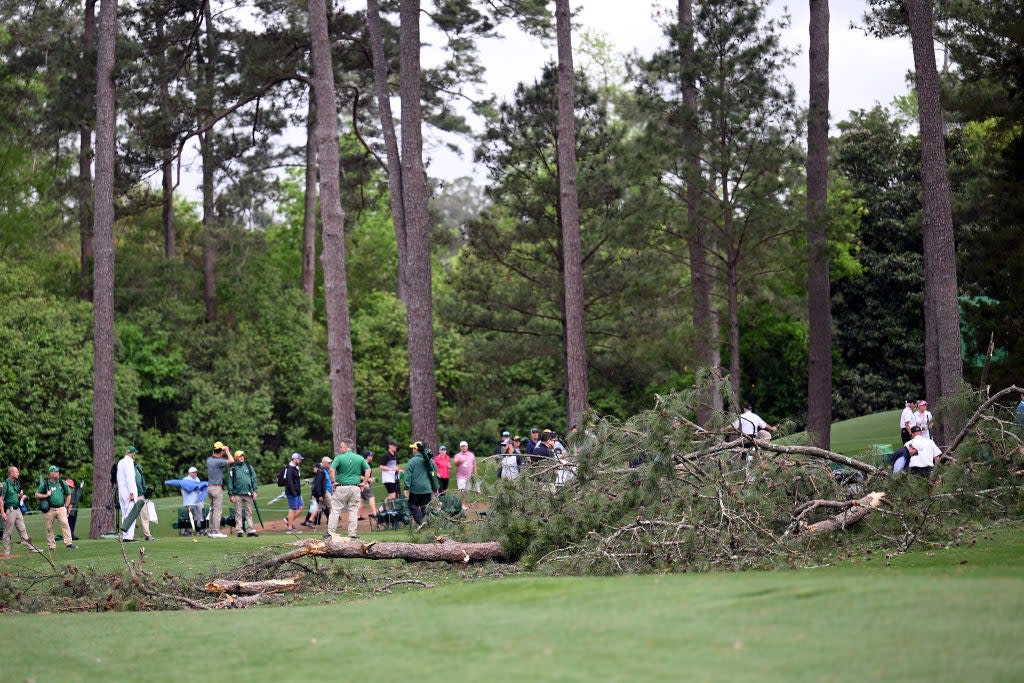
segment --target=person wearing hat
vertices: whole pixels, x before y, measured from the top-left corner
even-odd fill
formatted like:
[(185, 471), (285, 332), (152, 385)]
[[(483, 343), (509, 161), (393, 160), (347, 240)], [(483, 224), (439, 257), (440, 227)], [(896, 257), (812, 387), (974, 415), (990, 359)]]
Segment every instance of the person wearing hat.
[(923, 437), (930, 440), (930, 429), (933, 425), (933, 416), (928, 409), (928, 402), (925, 400), (919, 400), (917, 406), (917, 411), (914, 415), (914, 425), (919, 426)]
[[(138, 485), (136, 474), (135, 461), (137, 450), (134, 446), (128, 446), (125, 451), (124, 456), (118, 461), (116, 469), (116, 477), (119, 506), (122, 520), (128, 516), (141, 494)], [(135, 522), (122, 534), (122, 540), (129, 542), (134, 542)]]
[(213, 444), (213, 451), (206, 461), (208, 477), (208, 493), (210, 505), (210, 516), (207, 537), (216, 538), (225, 538), (227, 534), (221, 533), (221, 524), (225, 474), (229, 466), (234, 464), (234, 459), (229, 448), (223, 443), (218, 441)]
[(56, 518), (60, 524), (65, 547), (71, 549), (77, 548), (73, 543), (72, 534), (68, 521), (68, 515), (72, 502), (70, 489), (66, 483), (60, 479), (60, 468), (52, 464), (49, 468), (49, 478), (40, 485), (35, 494), (35, 498), (41, 501), (46, 500), (49, 506), (45, 514), (45, 531), (48, 548), (52, 551), (56, 549), (56, 541), (53, 529), (53, 522)]
[(499, 455), (504, 453), (506, 445), (511, 444), (511, 435), (509, 431), (502, 431), (501, 436), (495, 450), (495, 455)]
[(912, 438), (910, 430), (915, 423), (914, 414), (917, 402), (909, 399), (905, 401), (905, 406), (900, 417), (900, 443), (904, 443), (908, 441)]
[(431, 460), (427, 458), (421, 442), (415, 442), (409, 446), (413, 453), (406, 466), (406, 483), (409, 493), (409, 510), (417, 526), (421, 524), (426, 514), (426, 508), (438, 490), (436, 471)]
[(248, 536), (258, 536), (253, 523), (254, 507), (254, 502), (258, 496), (258, 482), (256, 473), (252, 465), (246, 462), (246, 456), (243, 450), (236, 450), (233, 455), (234, 462), (231, 467), (228, 474), (228, 491), (230, 500), (235, 506), (235, 532), (237, 537)]
[(467, 490), (474, 489), (478, 494), (480, 491), (479, 484), (476, 480), (476, 476), (477, 471), (475, 454), (469, 450), (467, 441), (461, 441), (459, 445), (460, 451), (454, 456), (454, 463), (456, 467), (456, 472), (457, 488), (464, 511), (468, 508), (465, 503)]
[(439, 489), (440, 494), (444, 494), (448, 490), (450, 479), (450, 467), (451, 459), (445, 445), (439, 445), (437, 454), (433, 459), (437, 474)]
[(387, 498), (392, 500), (398, 497), (399, 489), (399, 477), (401, 470), (398, 463), (397, 444), (393, 441), (388, 441), (386, 451), (383, 455), (380, 468), (381, 472), (381, 480), (387, 492)]
[(339, 445), (340, 452), (333, 460), (330, 469), (330, 473), (333, 489), (327, 534), (328, 539), (336, 533), (342, 510), (346, 510), (348, 519), (348, 537), (358, 539), (358, 512), (362, 488), (366, 487), (371, 474), (371, 470), (365, 459), (353, 451), (349, 440), (340, 440)]
[(528, 455), (532, 455), (536, 446), (540, 441), (540, 431), (535, 427), (530, 430), (530, 436), (526, 441), (525, 453)]
[(324, 510), (329, 514), (332, 488), (329, 472), (332, 459), (325, 455), (319, 464), (314, 466), (313, 478), (311, 484), (311, 502), (309, 511), (302, 525), (306, 526), (315, 527), (319, 525)]
[(289, 511), (286, 520), (286, 533), (301, 533), (297, 526), (297, 519), (303, 510), (304, 504), (301, 494), (301, 474), (300, 467), (303, 457), (299, 452), (293, 452), (289, 465), (285, 468), (285, 494), (287, 498)]
[(12, 465), (8, 470), (8, 475), (0, 487), (0, 514), (3, 520), (3, 533), (2, 538), (4, 559), (11, 557), (11, 539), (13, 530), (17, 529), (22, 543), (32, 551), (34, 551), (22, 517), (21, 505), (25, 497), (20, 481), (20, 470)]
[(203, 502), (208, 492), (208, 484), (205, 491), (201, 486), (197, 468), (193, 466), (188, 469), (187, 475), (185, 479), (195, 483), (187, 489), (182, 487), (183, 506), (187, 508), (191, 513), (192, 519), (190, 526), (194, 525), (197, 533), (204, 533), (202, 529), (203, 511)]

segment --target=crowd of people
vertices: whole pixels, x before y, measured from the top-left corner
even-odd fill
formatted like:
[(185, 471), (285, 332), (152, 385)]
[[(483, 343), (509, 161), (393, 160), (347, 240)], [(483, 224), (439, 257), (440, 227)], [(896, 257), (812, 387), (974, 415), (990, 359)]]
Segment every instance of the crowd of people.
[[(480, 458), (493, 458), (500, 480), (514, 480), (526, 473), (528, 465), (550, 465), (543, 470), (554, 473), (547, 481), (554, 488), (575, 478), (574, 458), (554, 430), (533, 428), (526, 439), (503, 430), (492, 453), (478, 457), (464, 439), (452, 455), (443, 443), (433, 452), (419, 440), (409, 445), (409, 454), (403, 464), (396, 441), (389, 440), (377, 465), (373, 451), (355, 452), (352, 440), (342, 440), (338, 454), (315, 462), (307, 480), (301, 466), (305, 458), (296, 451), (277, 477), (289, 510), (284, 520), (287, 533), (300, 533), (300, 526), (317, 528), (327, 516), (327, 537), (335, 537), (344, 514), (348, 538), (358, 538), (358, 521), (385, 510), (377, 502), (373, 487), (375, 468), (386, 493), (386, 501), (405, 498), (416, 525), (422, 523), (432, 499), (448, 493), (453, 472), (458, 503), (467, 510), (467, 494), (481, 491)], [(259, 517), (257, 473), (242, 450), (234, 450), (217, 440), (205, 462), (207, 479), (202, 481), (197, 467), (190, 467), (185, 478), (164, 483), (179, 488), (190, 526), (182, 532), (217, 538), (229, 537), (222, 526), (225, 491), (233, 508), (234, 526), (229, 530), (239, 537), (258, 535), (254, 520)], [(153, 539), (150, 525), (157, 517), (135, 447), (129, 445), (110, 473), (121, 520), (118, 531), (123, 541), (134, 542), (136, 523), (147, 541)], [(942, 451), (930, 437), (934, 422), (926, 401), (907, 401), (900, 417), (900, 448), (890, 457), (894, 472), (905, 471), (927, 477), (942, 459)], [(55, 521), (66, 549), (75, 549), (74, 525), (78, 500), (73, 479), (61, 479), (59, 467), (53, 464), (32, 494), (41, 506), (48, 549), (56, 550)], [(0, 510), (3, 520), (3, 557), (10, 557), (14, 531), (31, 551), (36, 551), (26, 530), (24, 519), (26, 496), (17, 467), (10, 466), (0, 489)], [(742, 414), (730, 425), (736, 433), (767, 438), (775, 430), (746, 405)], [(311, 498), (307, 509), (302, 494), (302, 487), (308, 480)]]

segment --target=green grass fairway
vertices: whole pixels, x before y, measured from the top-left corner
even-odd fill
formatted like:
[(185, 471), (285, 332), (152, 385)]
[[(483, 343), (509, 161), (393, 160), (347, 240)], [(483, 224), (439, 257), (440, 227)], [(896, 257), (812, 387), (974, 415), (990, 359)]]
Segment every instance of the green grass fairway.
[(142, 679), (148, 681), (342, 679), (346, 680), (647, 681), (1024, 681), (1024, 659), (1019, 654), (1019, 636), (1024, 630), (1024, 535), (1019, 524), (979, 538), (978, 546), (906, 555), (889, 566), (863, 561), (832, 568), (734, 574), (633, 576), (614, 578), (517, 578), (458, 585), (354, 603), (209, 613), (187, 612), (0, 616), (0, 642), (4, 642), (4, 680), (47, 680), (60, 665), (60, 680)]
[(875, 444), (888, 444), (896, 448), (903, 446), (899, 441), (899, 428), (900, 410), (873, 414), (834, 423), (831, 430), (831, 446), (833, 451), (852, 456), (863, 452)]

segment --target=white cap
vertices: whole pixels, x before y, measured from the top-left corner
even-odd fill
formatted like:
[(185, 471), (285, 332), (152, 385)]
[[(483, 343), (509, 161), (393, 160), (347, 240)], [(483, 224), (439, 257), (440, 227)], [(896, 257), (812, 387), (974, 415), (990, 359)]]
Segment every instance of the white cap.
[(191, 467), (187, 470), (189, 474), (194, 473), (198, 473), (198, 469), (195, 467)]
[(466, 441), (460, 441), (459, 445), (460, 447), (464, 446), (468, 446), (468, 442)]

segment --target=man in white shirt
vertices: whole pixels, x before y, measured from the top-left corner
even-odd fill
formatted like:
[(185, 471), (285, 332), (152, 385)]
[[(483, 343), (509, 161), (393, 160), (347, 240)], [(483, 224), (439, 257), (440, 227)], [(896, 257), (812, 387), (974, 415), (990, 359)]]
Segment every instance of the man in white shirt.
[(923, 430), (918, 424), (911, 428), (913, 438), (906, 445), (915, 448), (917, 453), (911, 456), (909, 466), (910, 472), (916, 475), (928, 477), (942, 452), (931, 439), (923, 435)]
[(752, 437), (760, 430), (776, 431), (776, 427), (769, 425), (758, 415), (752, 412), (752, 406), (748, 404), (744, 407), (744, 411), (737, 420), (732, 423), (732, 426), (735, 431), (740, 432), (744, 435)]
[[(135, 458), (138, 452), (134, 446), (128, 446), (123, 457), (117, 464), (117, 478), (119, 505), (121, 512), (122, 519), (128, 516), (140, 494), (137, 487), (135, 472)], [(123, 541), (134, 541), (135, 523), (133, 522), (131, 526), (123, 532)]]
[(911, 427), (915, 424), (914, 417), (914, 410), (916, 407), (916, 401), (906, 400), (904, 409), (901, 414), (900, 421), (900, 443), (904, 443), (912, 439), (910, 431)]

